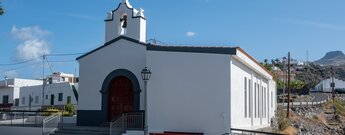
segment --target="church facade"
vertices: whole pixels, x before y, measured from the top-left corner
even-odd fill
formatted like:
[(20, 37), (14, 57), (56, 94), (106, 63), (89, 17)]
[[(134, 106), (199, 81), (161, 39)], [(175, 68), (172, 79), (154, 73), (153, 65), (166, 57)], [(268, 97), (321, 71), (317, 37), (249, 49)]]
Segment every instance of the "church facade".
[[(149, 133), (161, 133), (165, 131), (188, 132), (195, 132), (210, 135), (229, 133), (230, 128), (255, 129), (269, 126), (276, 109), (276, 86), (272, 76), (264, 67), (239, 47), (219, 47), (175, 46), (159, 45), (146, 43), (146, 20), (143, 9), (138, 10), (132, 7), (127, 0), (123, 0), (116, 9), (109, 13), (106, 20), (105, 39), (105, 44), (88, 53), (77, 58), (79, 65), (79, 96), (77, 118), (77, 124), (83, 126), (98, 126), (113, 119), (125, 112), (146, 110)], [(146, 67), (153, 73), (147, 85), (147, 108), (145, 108), (144, 83), (141, 77), (141, 70)]]

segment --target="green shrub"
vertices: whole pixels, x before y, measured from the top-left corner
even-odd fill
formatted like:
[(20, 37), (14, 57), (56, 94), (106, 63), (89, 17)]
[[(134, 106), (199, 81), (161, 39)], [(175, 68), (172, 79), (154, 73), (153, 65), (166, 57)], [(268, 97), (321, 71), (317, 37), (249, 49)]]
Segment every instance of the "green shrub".
[(49, 116), (58, 112), (60, 112), (60, 110), (55, 108), (47, 108), (47, 109), (43, 111), (46, 111), (41, 114), (44, 116)]
[(75, 106), (71, 104), (67, 104), (65, 107), (65, 111), (69, 112), (74, 113), (76, 109), (75, 110)]

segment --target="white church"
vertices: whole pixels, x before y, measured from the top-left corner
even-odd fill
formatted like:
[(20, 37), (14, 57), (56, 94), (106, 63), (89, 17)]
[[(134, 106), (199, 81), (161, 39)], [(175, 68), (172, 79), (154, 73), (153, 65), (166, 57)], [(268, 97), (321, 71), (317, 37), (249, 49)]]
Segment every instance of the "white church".
[[(252, 57), (239, 47), (171, 46), (146, 43), (146, 20), (143, 9), (134, 9), (127, 0), (123, 0), (116, 9), (109, 13), (105, 21), (105, 44), (77, 58), (80, 66), (79, 75), (79, 96), (77, 118), (77, 126), (99, 126), (121, 117), (123, 113), (138, 112), (145, 112), (146, 114), (148, 132), (162, 135), (166, 132), (200, 133), (206, 135), (218, 135), (230, 132), (230, 128), (253, 129), (268, 127), (276, 109), (276, 85), (270, 73)], [(147, 83), (147, 90), (141, 75), (142, 70), (146, 67), (152, 72), (151, 76)]]

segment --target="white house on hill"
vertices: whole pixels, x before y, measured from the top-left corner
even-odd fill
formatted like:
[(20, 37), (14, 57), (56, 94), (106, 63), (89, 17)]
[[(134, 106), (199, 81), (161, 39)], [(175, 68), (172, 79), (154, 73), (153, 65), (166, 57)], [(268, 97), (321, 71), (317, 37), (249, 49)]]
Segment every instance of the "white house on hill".
[[(317, 91), (328, 92), (332, 92), (331, 83), (332, 83), (332, 79), (330, 78), (326, 79), (325, 79), (321, 81), (316, 85), (314, 90)], [(335, 89), (339, 89), (344, 90), (345, 88), (345, 81), (337, 79), (338, 78), (334, 78), (335, 88)]]
[[(105, 45), (77, 58), (80, 66), (78, 113), (77, 121), (78, 125), (98, 126), (111, 120), (126, 112), (147, 110), (147, 118), (149, 133), (162, 133), (166, 131), (202, 133), (206, 135), (216, 135), (228, 133), (231, 128), (256, 129), (269, 126), (276, 109), (276, 85), (270, 73), (254, 59), (239, 47), (225, 47), (165, 46), (146, 43), (146, 19), (142, 9), (136, 10), (129, 4), (127, 0), (123, 0), (116, 9), (109, 13), (106, 20), (105, 39)], [(146, 67), (152, 72), (152, 76), (148, 82), (147, 89), (147, 108), (145, 108), (145, 86), (141, 76), (141, 70)]]

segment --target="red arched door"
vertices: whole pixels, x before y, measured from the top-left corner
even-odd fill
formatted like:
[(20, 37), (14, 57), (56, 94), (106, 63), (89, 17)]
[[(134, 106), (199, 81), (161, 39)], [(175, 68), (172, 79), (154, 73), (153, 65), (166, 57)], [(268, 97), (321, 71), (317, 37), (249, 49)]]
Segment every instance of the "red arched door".
[(124, 112), (129, 112), (133, 110), (134, 95), (133, 91), (133, 87), (132, 83), (127, 77), (121, 76), (113, 79), (109, 87), (108, 109), (108, 119), (109, 121), (120, 115)]

